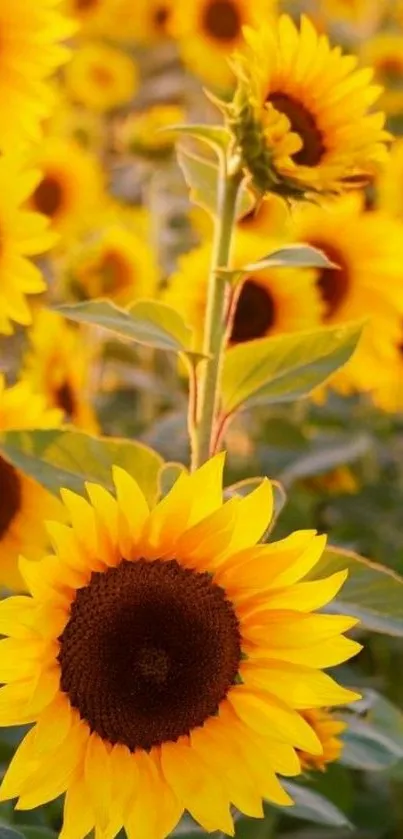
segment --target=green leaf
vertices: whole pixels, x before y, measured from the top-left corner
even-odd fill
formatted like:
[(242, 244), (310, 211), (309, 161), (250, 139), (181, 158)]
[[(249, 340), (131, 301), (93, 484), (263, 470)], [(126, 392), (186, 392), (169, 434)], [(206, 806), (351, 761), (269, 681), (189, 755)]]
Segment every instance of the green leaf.
[(309, 576), (310, 579), (320, 579), (341, 570), (348, 569), (349, 574), (338, 598), (326, 608), (334, 613), (345, 613), (358, 618), (363, 628), (392, 636), (403, 637), (403, 578), (390, 568), (371, 561), (351, 551), (336, 547), (329, 546)]
[(0, 436), (0, 450), (13, 465), (36, 480), (57, 496), (62, 486), (83, 494), (85, 481), (94, 481), (113, 491), (111, 465), (121, 466), (136, 479), (147, 498), (151, 501), (156, 497), (158, 474), (163, 461), (155, 451), (141, 443), (120, 438), (97, 438), (76, 430), (51, 429), (53, 430), (27, 430), (6, 432)]
[(344, 748), (340, 760), (343, 765), (357, 769), (363, 769), (367, 771), (380, 771), (391, 767), (403, 759), (403, 743), (396, 742), (394, 736), (387, 733), (366, 721), (352, 716), (343, 715), (349, 726), (343, 734)]
[[(263, 477), (254, 477), (241, 480), (226, 487), (224, 491), (224, 496), (226, 499), (238, 495), (243, 497), (249, 494), (259, 486), (264, 479)], [(270, 523), (269, 533), (272, 530), (286, 502), (286, 494), (282, 484), (275, 480), (270, 480), (273, 489), (274, 503), (273, 519)]]
[(231, 281), (236, 281), (247, 274), (256, 273), (266, 269), (282, 267), (338, 268), (335, 264), (329, 260), (325, 254), (320, 250), (309, 245), (301, 244), (289, 245), (277, 250), (253, 263), (249, 263), (237, 269), (228, 269), (220, 268), (219, 273), (226, 276)]
[(272, 338), (265, 338), (237, 345), (228, 350), (225, 357), (222, 383), (223, 399), (223, 410), (227, 416), (241, 407), (248, 408), (258, 405), (271, 405), (290, 402), (307, 396), (316, 387), (324, 383), (328, 378), (333, 373), (349, 359), (356, 347), (362, 330), (362, 324), (353, 323), (345, 326), (318, 329), (313, 331), (287, 334)]
[(294, 801), (294, 806), (288, 807), (276, 807), (276, 809), (281, 809), (284, 815), (320, 824), (336, 827), (341, 827), (352, 826), (345, 814), (329, 800), (319, 793), (305, 786), (287, 781), (282, 781), (282, 784)]
[(182, 135), (189, 136), (201, 142), (203, 142), (215, 149), (226, 151), (232, 139), (230, 132), (224, 126), (218, 125), (196, 124), (186, 124), (182, 125), (178, 124), (160, 130), (165, 131), (175, 132)]
[(281, 473), (281, 480), (289, 486), (293, 481), (303, 478), (325, 474), (334, 468), (352, 463), (368, 452), (373, 444), (372, 438), (367, 433), (360, 433), (356, 435), (321, 435), (318, 440), (313, 439), (310, 443), (308, 450), (299, 455), (296, 455), (292, 462)]
[(22, 825), (18, 824), (18, 829), (22, 834), (25, 839), (57, 839), (58, 833), (51, 829), (44, 826), (28, 825)]
[(55, 310), (67, 318), (77, 322), (96, 325), (122, 337), (147, 346), (166, 351), (192, 353), (192, 330), (185, 323), (178, 312), (171, 307), (158, 301), (145, 300), (137, 302), (127, 309), (120, 308), (110, 301), (101, 299), (74, 304), (68, 304), (55, 307)]
[[(192, 202), (200, 206), (214, 217), (217, 209), (217, 188), (219, 171), (217, 163), (208, 158), (200, 156), (181, 147), (177, 153), (178, 162), (190, 191), (190, 198)], [(241, 218), (253, 208), (255, 201), (245, 185), (240, 188), (238, 195), (236, 217)]]
[(14, 829), (0, 825), (0, 839), (24, 839), (24, 834), (13, 828)]
[(183, 472), (187, 471), (185, 466), (178, 462), (166, 462), (161, 468), (159, 473), (158, 480), (160, 490), (160, 494), (163, 498), (169, 492)]

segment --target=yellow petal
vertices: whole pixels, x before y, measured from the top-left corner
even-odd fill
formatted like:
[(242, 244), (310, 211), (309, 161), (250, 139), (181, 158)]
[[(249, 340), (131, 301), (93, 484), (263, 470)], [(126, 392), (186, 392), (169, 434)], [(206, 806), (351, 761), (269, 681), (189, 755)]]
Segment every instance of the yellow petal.
[(111, 795), (112, 790), (111, 767), (109, 757), (109, 751), (104, 741), (95, 732), (89, 737), (86, 748), (84, 771), (84, 775), (87, 787), (90, 793), (92, 805), (95, 815), (97, 825), (103, 830), (107, 827), (109, 820), (109, 811), (112, 805)]
[(119, 559), (119, 514), (117, 502), (105, 488), (99, 485), (92, 483), (85, 483), (86, 489), (96, 514), (96, 524), (100, 558), (109, 566), (115, 566)]
[(177, 540), (187, 527), (189, 519), (192, 499), (189, 490), (189, 476), (185, 473), (181, 473), (171, 490), (157, 505), (151, 512), (144, 529), (143, 535), (142, 552), (145, 557), (150, 559), (157, 558), (162, 555), (169, 555), (175, 548)]
[(273, 584), (277, 588), (294, 584), (304, 577), (317, 563), (321, 557), (326, 545), (327, 538), (324, 534), (319, 536), (315, 536), (305, 550), (296, 558), (290, 561), (283, 563), (283, 569), (280, 562), (277, 566), (273, 577)]
[(97, 555), (99, 549), (97, 535), (94, 510), (90, 504), (81, 496), (67, 489), (61, 489), (60, 493), (63, 501), (69, 512), (73, 529), (77, 539), (81, 543), (88, 554)]
[(197, 568), (200, 564), (206, 570), (215, 567), (219, 561), (219, 554), (226, 549), (230, 542), (236, 518), (236, 510), (238, 499), (232, 500), (192, 527), (179, 537), (176, 546), (177, 556), (181, 558), (186, 566)]
[(254, 660), (267, 660), (278, 659), (298, 664), (304, 664), (314, 668), (322, 668), (335, 666), (353, 657), (361, 651), (362, 645), (357, 642), (343, 636), (336, 636), (312, 645), (308, 649), (304, 647), (287, 647), (287, 649), (279, 649), (270, 645), (270, 638), (267, 644), (263, 644), (258, 648), (251, 646), (248, 649), (248, 657)]
[(95, 817), (92, 809), (90, 797), (86, 786), (82, 772), (78, 771), (70, 782), (65, 798), (64, 807), (63, 824), (62, 829), (59, 835), (59, 839), (84, 839), (91, 830), (95, 824)]
[(80, 544), (75, 533), (71, 527), (60, 523), (51, 521), (46, 524), (48, 534), (53, 547), (60, 559), (67, 567), (71, 567), (80, 571), (85, 571), (87, 567), (89, 571), (102, 569), (104, 567), (95, 554), (89, 554), (85, 552), (83, 544)]
[(288, 663), (274, 661), (263, 666), (250, 661), (242, 662), (240, 673), (244, 684), (252, 689), (259, 688), (268, 691), (293, 708), (298, 709), (317, 708), (345, 704), (359, 699), (360, 695), (339, 685), (328, 675), (308, 667), (299, 666)]
[(62, 741), (66, 739), (73, 725), (77, 712), (73, 711), (66, 696), (59, 692), (55, 697), (53, 701), (40, 716), (35, 729), (35, 750), (37, 755), (55, 749)]
[(0, 641), (0, 682), (5, 683), (22, 680), (27, 680), (34, 676), (37, 671), (39, 659), (43, 658), (44, 654), (44, 646), (39, 640), (6, 638)]
[(230, 691), (227, 698), (240, 718), (254, 730), (281, 742), (287, 743), (296, 748), (302, 749), (313, 754), (322, 754), (322, 748), (319, 740), (314, 732), (301, 716), (279, 700), (262, 691), (254, 690), (248, 690), (246, 686), (240, 685)]
[(222, 506), (223, 500), (223, 472), (225, 461), (225, 453), (219, 453), (204, 464), (198, 469), (190, 475), (189, 490), (192, 496), (192, 507), (190, 517), (187, 525), (191, 527), (217, 510)]
[(139, 486), (132, 476), (119, 467), (114, 466), (112, 471), (118, 503), (119, 511), (119, 532), (121, 548), (123, 555), (128, 559), (133, 558), (126, 552), (141, 539), (142, 532), (149, 515), (149, 508), (146, 500)]
[(270, 609), (288, 609), (305, 612), (312, 611), (321, 608), (332, 600), (338, 593), (345, 581), (348, 575), (348, 570), (335, 573), (329, 577), (320, 580), (298, 583), (289, 586), (285, 588), (268, 592), (267, 599), (267, 604)]
[(338, 635), (350, 629), (358, 623), (357, 619), (344, 616), (321, 614), (307, 614), (284, 610), (260, 612), (242, 625), (242, 632), (247, 639), (259, 643), (270, 643), (270, 645), (279, 649), (286, 649), (290, 647), (309, 647)]
[(33, 599), (27, 596), (13, 596), (0, 601), (0, 634), (10, 636), (16, 638), (25, 638), (30, 636), (30, 628), (33, 618), (35, 605)]
[(210, 831), (220, 830), (229, 835), (233, 835), (233, 823), (229, 808), (229, 802), (219, 778), (212, 774), (208, 764), (204, 763), (190, 746), (183, 742), (178, 741), (174, 743), (164, 743), (161, 748), (161, 760), (163, 774), (179, 800), (183, 808), (188, 810), (193, 817), (205, 830)]
[(271, 485), (268, 479), (264, 479), (258, 487), (246, 496), (239, 499), (236, 511), (236, 521), (231, 541), (228, 548), (225, 552), (225, 556), (239, 552), (246, 548), (253, 546), (262, 538), (270, 523), (273, 511), (273, 493)]
[(0, 726), (6, 726), (19, 725), (36, 721), (35, 720), (38, 712), (36, 708), (28, 706), (29, 695), (32, 688), (32, 682), (19, 682), (4, 686), (0, 690)]
[(18, 747), (9, 765), (2, 782), (0, 789), (0, 801), (2, 802), (17, 797), (23, 784), (29, 776), (32, 769), (38, 767), (38, 761), (35, 757), (35, 728), (32, 728), (26, 735)]
[(135, 754), (139, 773), (139, 785), (136, 796), (125, 820), (125, 828), (129, 839), (136, 839), (140, 836), (144, 839), (164, 839), (175, 827), (182, 813), (183, 809), (166, 783), (161, 773), (158, 760), (154, 757), (153, 750), (150, 754), (139, 752)]

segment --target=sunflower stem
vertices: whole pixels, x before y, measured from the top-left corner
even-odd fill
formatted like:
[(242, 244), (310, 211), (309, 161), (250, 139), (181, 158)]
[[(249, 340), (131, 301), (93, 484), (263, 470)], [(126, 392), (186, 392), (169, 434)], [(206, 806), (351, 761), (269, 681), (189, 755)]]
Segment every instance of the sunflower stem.
[(238, 161), (228, 160), (224, 154), (220, 158), (220, 169), (218, 183), (217, 208), (213, 249), (208, 288), (203, 350), (208, 359), (199, 366), (201, 370), (198, 389), (200, 395), (198, 415), (194, 432), (191, 436), (192, 456), (192, 469), (199, 468), (211, 455), (220, 397), (220, 384), (227, 329), (226, 325), (227, 305), (227, 282), (217, 269), (228, 267), (236, 213), (237, 196), (242, 179), (242, 174)]

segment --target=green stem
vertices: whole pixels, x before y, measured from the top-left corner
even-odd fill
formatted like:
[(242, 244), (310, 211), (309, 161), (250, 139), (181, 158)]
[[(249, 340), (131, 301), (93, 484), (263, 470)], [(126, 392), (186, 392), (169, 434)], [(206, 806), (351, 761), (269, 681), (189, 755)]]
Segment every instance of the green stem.
[(230, 161), (234, 164), (230, 172), (224, 154), (221, 161), (218, 187), (217, 214), (211, 268), (209, 282), (203, 352), (209, 359), (201, 365), (202, 377), (199, 381), (199, 409), (196, 427), (193, 434), (192, 467), (194, 469), (203, 464), (212, 453), (212, 443), (219, 402), (221, 373), (226, 336), (227, 282), (216, 269), (227, 267), (229, 263), (236, 212), (237, 197), (242, 177), (237, 161)]

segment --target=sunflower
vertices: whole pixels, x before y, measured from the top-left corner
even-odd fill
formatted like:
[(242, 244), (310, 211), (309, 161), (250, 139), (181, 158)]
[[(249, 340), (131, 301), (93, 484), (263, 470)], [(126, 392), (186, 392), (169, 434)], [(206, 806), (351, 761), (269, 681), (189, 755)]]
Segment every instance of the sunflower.
[(308, 18), (302, 17), (300, 31), (287, 15), (282, 15), (276, 26), (262, 26), (258, 31), (246, 30), (247, 47), (236, 58), (233, 65), (239, 80), (239, 86), (232, 105), (224, 106), (246, 165), (258, 190), (264, 193), (276, 190), (291, 195), (306, 191), (333, 191), (339, 189), (349, 177), (366, 179), (377, 170), (386, 157), (385, 141), (390, 137), (383, 129), (384, 117), (380, 112), (368, 112), (380, 94), (380, 87), (371, 84), (372, 69), (356, 69), (358, 58), (351, 56), (343, 56), (339, 47), (332, 48), (326, 36), (318, 34)]
[(388, 365), (385, 366), (383, 379), (381, 381), (379, 387), (375, 388), (371, 394), (372, 400), (377, 407), (390, 413), (403, 413), (403, 318), (400, 323), (400, 328), (396, 336), (393, 355), (388, 360)]
[(365, 41), (361, 54), (361, 61), (374, 67), (375, 79), (385, 88), (380, 104), (389, 115), (398, 115), (403, 107), (403, 35), (396, 32), (384, 32), (377, 33), (372, 39)]
[[(33, 480), (15, 468), (0, 454), (0, 585), (15, 590), (26, 589), (18, 569), (18, 559), (21, 552), (30, 559), (38, 559), (46, 548), (47, 538), (44, 523), (45, 518), (60, 518), (61, 504)], [(35, 394), (27, 383), (20, 382), (7, 389), (4, 378), (0, 374), (0, 434), (5, 431), (29, 428), (52, 428), (60, 425), (61, 415), (59, 411), (48, 409), (42, 396)]]
[(157, 288), (159, 273), (154, 253), (141, 234), (141, 226), (137, 234), (120, 223), (108, 225), (89, 241), (81, 246), (72, 256), (68, 271), (70, 287), (79, 298), (84, 299), (100, 297), (108, 297), (120, 304), (124, 305), (142, 297), (155, 297)]
[(203, 80), (217, 88), (234, 87), (234, 75), (230, 68), (228, 60), (234, 49), (239, 48), (243, 42), (242, 30), (244, 26), (273, 21), (276, 8), (276, 0), (256, 0), (252, 3), (247, 0), (194, 0), (190, 3), (177, 3), (173, 13), (172, 30), (178, 41), (180, 53), (186, 66)]
[(398, 340), (400, 319), (403, 315), (403, 291), (401, 279), (401, 266), (403, 262), (403, 228), (401, 223), (381, 211), (365, 212), (362, 206), (363, 200), (361, 195), (351, 194), (321, 207), (303, 206), (293, 217), (293, 233), (296, 241), (304, 241), (321, 249), (338, 268), (327, 268), (316, 271), (316, 284), (321, 296), (324, 307), (322, 318), (327, 325), (368, 319), (359, 347), (346, 367), (332, 379), (332, 383), (343, 391), (360, 390), (372, 390), (383, 382), (395, 353), (395, 345)]
[(68, 51), (60, 44), (75, 31), (71, 22), (60, 13), (57, 0), (36, 0), (27, 4), (27, 0), (2, 0), (0, 4), (0, 24), (1, 40), (0, 63), (0, 147), (2, 151), (14, 149), (22, 144), (38, 141), (41, 136), (41, 121), (48, 115), (53, 100), (48, 87), (48, 77), (68, 58)]
[(301, 763), (303, 769), (318, 769), (324, 771), (327, 763), (337, 761), (342, 752), (343, 746), (342, 742), (339, 736), (346, 728), (346, 723), (336, 719), (325, 709), (314, 708), (309, 710), (304, 711), (302, 715), (315, 732), (322, 745), (323, 751), (321, 755), (315, 755), (304, 752), (299, 752), (299, 756)]
[(393, 144), (387, 164), (382, 172), (376, 182), (376, 188), (377, 200), (380, 207), (388, 213), (403, 219), (403, 139), (398, 139)]
[(274, 194), (268, 194), (265, 198), (257, 203), (248, 213), (238, 220), (238, 230), (249, 232), (266, 239), (284, 234), (287, 228), (290, 218), (289, 209), (283, 199)]
[(42, 176), (30, 199), (31, 208), (47, 216), (51, 223), (51, 227), (62, 235), (63, 240), (94, 224), (94, 215), (98, 214), (105, 198), (102, 170), (94, 155), (88, 152), (72, 139), (51, 137), (46, 140), (36, 154), (36, 162), (41, 171)]
[(349, 702), (359, 697), (320, 671), (355, 655), (360, 645), (340, 635), (356, 624), (355, 618), (314, 612), (334, 597), (346, 578), (345, 571), (315, 582), (299, 582), (320, 558), (326, 539), (312, 531), (300, 531), (277, 543), (256, 545), (266, 529), (272, 505), (272, 490), (267, 479), (247, 497), (222, 504), (222, 456), (218, 456), (191, 475), (183, 474), (168, 495), (150, 511), (138, 485), (124, 470), (113, 469), (117, 500), (99, 485), (86, 485), (91, 503), (69, 491), (61, 491), (73, 526), (53, 524), (48, 527), (56, 552), (37, 565), (22, 559), (21, 568), (32, 596), (0, 604), (0, 631), (11, 636), (0, 644), (0, 679), (5, 684), (0, 693), (0, 722), (4, 725), (35, 722), (14, 757), (1, 786), (0, 800), (19, 797), (18, 809), (33, 808), (66, 792), (62, 839), (83, 838), (94, 826), (105, 836), (114, 837), (124, 825), (128, 838), (139, 836), (162, 839), (172, 831), (185, 809), (207, 830), (234, 834), (230, 803), (250, 816), (262, 816), (262, 797), (283, 805), (292, 803), (275, 774), (294, 775), (301, 770), (295, 749), (321, 755), (321, 741), (300, 713), (309, 708)]
[(39, 173), (32, 170), (26, 171), (22, 169), (12, 155), (7, 154), (0, 158), (0, 333), (10, 334), (13, 330), (12, 321), (24, 325), (31, 324), (31, 314), (24, 296), (43, 292), (47, 286), (39, 269), (30, 261), (29, 257), (42, 253), (54, 244), (55, 236), (49, 229), (48, 220), (39, 214), (22, 209), (22, 205), (35, 188), (39, 178)]
[(85, 42), (75, 52), (71, 61), (67, 67), (65, 73), (66, 93), (76, 102), (95, 112), (106, 112), (126, 104), (132, 100), (138, 88), (138, 71), (132, 58), (121, 50), (96, 42)]
[[(238, 295), (232, 316), (231, 343), (238, 343), (280, 333), (308, 329), (320, 323), (322, 308), (319, 295), (315, 287), (315, 272), (280, 268), (263, 270), (246, 277), (238, 288)], [(185, 320), (195, 330), (195, 346), (200, 350), (203, 334), (211, 251), (211, 244), (206, 244), (181, 257), (178, 270), (170, 279), (164, 299), (182, 314)], [(233, 261), (235, 267), (255, 262), (260, 241), (253, 235), (237, 235)], [(270, 249), (266, 240), (265, 247)]]
[(357, 27), (364, 35), (374, 31), (384, 10), (384, 4), (378, 0), (316, 0), (312, 10), (313, 18), (324, 25), (328, 24), (336, 26), (347, 25), (354, 27), (353, 31), (357, 32)]
[(173, 132), (162, 130), (168, 127), (179, 124), (183, 124), (186, 120), (184, 109), (179, 105), (172, 103), (154, 105), (141, 112), (130, 114), (120, 127), (118, 134), (118, 142), (123, 151), (138, 155), (157, 159), (169, 157), (174, 152), (177, 138)]
[(36, 391), (42, 394), (48, 406), (59, 409), (67, 421), (88, 432), (97, 432), (98, 426), (94, 412), (89, 401), (88, 390), (93, 353), (85, 342), (81, 332), (73, 326), (66, 323), (62, 317), (47, 309), (41, 309), (37, 315), (29, 335), (30, 348), (24, 360), (24, 377), (32, 384)]
[(114, 40), (125, 42), (133, 41), (150, 42), (166, 38), (172, 5), (172, 0), (138, 0), (134, 6), (132, 0), (65, 0), (70, 14), (74, 15), (79, 22), (83, 33), (92, 36), (105, 36)]

